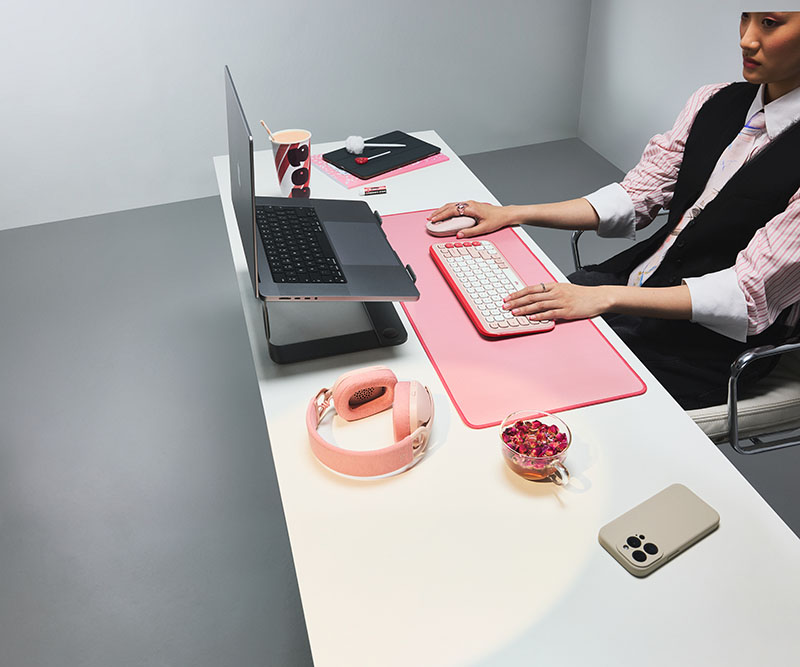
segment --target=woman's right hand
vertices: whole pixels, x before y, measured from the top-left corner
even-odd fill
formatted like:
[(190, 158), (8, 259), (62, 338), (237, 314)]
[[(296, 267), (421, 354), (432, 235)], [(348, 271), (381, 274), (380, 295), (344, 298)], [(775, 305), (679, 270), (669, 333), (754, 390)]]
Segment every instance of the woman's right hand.
[[(496, 206), (488, 203), (481, 203), (470, 199), (463, 202), (453, 202), (443, 205), (429, 216), (428, 221), (436, 222), (458, 216), (468, 216), (476, 219), (477, 225), (458, 232), (457, 238), (465, 238), (490, 233), (515, 223), (509, 207)], [(458, 204), (466, 204), (459, 211)]]

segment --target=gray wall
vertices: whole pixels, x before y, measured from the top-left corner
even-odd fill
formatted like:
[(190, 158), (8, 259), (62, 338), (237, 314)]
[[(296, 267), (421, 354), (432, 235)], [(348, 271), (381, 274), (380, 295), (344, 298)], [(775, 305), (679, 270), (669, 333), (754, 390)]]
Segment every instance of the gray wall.
[[(263, 117), (274, 128), (305, 125), (319, 142), (398, 129), (435, 129), (460, 154), (576, 136), (591, 4), (590, 0), (406, 0), (227, 1), (189, 0), (33, 0), (5, 5), (0, 26), (0, 61), (4, 64), (0, 95), (0, 203), (0, 228), (216, 194), (211, 157), (227, 152), (224, 124), (223, 64), (230, 66), (251, 122)], [(266, 137), (256, 126), (257, 149), (267, 147)]]
[(624, 171), (634, 166), (651, 136), (669, 129), (688, 98), (698, 88), (707, 83), (741, 80), (741, 52), (739, 41), (740, 0), (704, 0), (701, 5), (695, 0), (672, 0), (668, 3), (652, 3), (639, 0), (593, 0), (592, 5), (578, 137)]

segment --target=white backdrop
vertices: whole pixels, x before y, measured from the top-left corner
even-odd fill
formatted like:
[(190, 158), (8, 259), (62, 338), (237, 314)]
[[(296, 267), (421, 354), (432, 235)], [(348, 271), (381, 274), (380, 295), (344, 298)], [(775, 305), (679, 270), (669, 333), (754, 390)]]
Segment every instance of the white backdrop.
[(592, 7), (578, 136), (622, 170), (628, 170), (637, 162), (645, 145), (652, 135), (669, 129), (688, 98), (697, 88), (708, 83), (742, 80), (741, 51), (739, 44), (739, 26), (742, 0), (674, 0), (656, 3), (633, 0), (593, 0)]
[[(220, 3), (207, 0), (31, 0), (5, 4), (0, 29), (0, 144), (3, 156), (0, 176), (1, 228), (217, 194), (211, 157), (226, 153), (223, 66), (229, 64), (251, 122), (264, 117), (272, 128), (306, 126), (319, 142), (398, 129), (435, 129), (461, 154), (576, 136), (591, 0), (405, 0), (396, 3), (383, 0), (229, 0)], [(268, 144), (256, 125), (257, 149)]]

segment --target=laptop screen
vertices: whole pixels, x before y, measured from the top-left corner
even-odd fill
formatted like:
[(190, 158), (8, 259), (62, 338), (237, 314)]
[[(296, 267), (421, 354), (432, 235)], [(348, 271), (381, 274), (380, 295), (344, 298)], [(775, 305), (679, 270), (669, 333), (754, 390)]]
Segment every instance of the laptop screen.
[(228, 143), (231, 195), (242, 243), (256, 298), (258, 298), (258, 289), (255, 229), (254, 221), (255, 217), (253, 138), (229, 70), (226, 65), (225, 70)]

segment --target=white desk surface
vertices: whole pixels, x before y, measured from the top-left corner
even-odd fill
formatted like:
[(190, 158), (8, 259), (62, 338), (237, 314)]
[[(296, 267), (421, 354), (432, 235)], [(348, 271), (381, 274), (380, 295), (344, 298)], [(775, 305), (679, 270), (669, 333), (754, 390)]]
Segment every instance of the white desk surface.
[[(219, 156), (215, 166), (245, 310), (315, 665), (491, 665), (572, 664), (667, 665), (683, 664), (752, 665), (788, 658), (800, 649), (796, 626), (800, 616), (800, 541), (601, 320), (598, 325), (649, 386), (641, 396), (563, 412), (574, 437), (567, 463), (574, 479), (568, 487), (526, 482), (510, 473), (500, 455), (497, 429), (471, 430), (460, 421), (401, 308), (410, 339), (403, 346), (281, 366), (268, 357), (260, 306), (253, 296), (230, 199), (227, 156)], [(372, 364), (388, 364), (401, 379), (419, 379), (433, 391), (437, 413), (429, 453), (415, 468), (398, 476), (371, 481), (346, 479), (321, 467), (309, 448), (303, 420), (307, 403), (320, 387), (330, 387), (341, 372)], [(642, 581), (629, 575), (596, 542), (600, 526), (675, 481), (684, 483), (720, 512), (720, 529)], [(462, 199), (497, 201), (434, 131), (415, 134), (440, 146), (450, 161), (386, 180), (390, 193), (364, 199), (383, 214), (431, 208)], [(389, 415), (360, 424), (332, 426), (340, 445), (384, 447), (392, 439)], [(271, 151), (256, 152), (256, 190), (260, 196), (279, 195)], [(311, 175), (314, 198), (358, 198), (358, 189), (348, 190), (317, 170)], [(524, 232), (522, 237), (555, 275), (562, 275)], [(340, 147), (341, 142), (314, 146), (316, 154)]]

